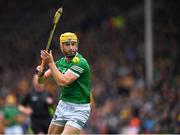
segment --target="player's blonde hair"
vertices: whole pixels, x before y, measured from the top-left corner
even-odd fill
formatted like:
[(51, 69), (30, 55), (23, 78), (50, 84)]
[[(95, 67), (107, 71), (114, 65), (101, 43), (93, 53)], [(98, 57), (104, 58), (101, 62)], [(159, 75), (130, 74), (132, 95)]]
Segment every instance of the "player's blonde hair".
[(67, 32), (60, 35), (60, 45), (62, 48), (62, 43), (65, 42), (71, 41), (78, 42), (78, 41), (77, 37), (75, 33)]

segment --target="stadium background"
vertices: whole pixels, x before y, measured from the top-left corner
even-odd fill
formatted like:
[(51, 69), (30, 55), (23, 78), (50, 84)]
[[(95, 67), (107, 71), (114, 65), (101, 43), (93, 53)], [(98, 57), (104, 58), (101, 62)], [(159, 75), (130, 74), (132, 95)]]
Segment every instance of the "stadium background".
[[(56, 58), (62, 55), (59, 50), (58, 42), (59, 34), (68, 31), (76, 32), (80, 40), (79, 50), (88, 59), (91, 66), (91, 90), (93, 94), (95, 105), (90, 118), (82, 133), (128, 133), (132, 132), (141, 133), (180, 133), (180, 92), (179, 43), (179, 28), (180, 24), (179, 13), (179, 6), (180, 2), (177, 0), (153, 0), (153, 49), (154, 81), (152, 87), (147, 87), (145, 80), (144, 25), (144, 0), (115, 0), (111, 1), (103, 0), (66, 0), (62, 1), (50, 0), (33, 0), (29, 1), (19, 0), (1, 0), (0, 3), (0, 96), (0, 109), (4, 104), (4, 97), (10, 93), (14, 93), (20, 102), (24, 94), (32, 87), (31, 83), (32, 75), (34, 74), (36, 66), (40, 63), (39, 51), (45, 47), (49, 34), (54, 14), (58, 7), (63, 5), (64, 12), (59, 22), (53, 38), (51, 48), (55, 57)], [(50, 81), (47, 86), (47, 90), (51, 92), (58, 101), (57, 95), (59, 92), (54, 82)]]

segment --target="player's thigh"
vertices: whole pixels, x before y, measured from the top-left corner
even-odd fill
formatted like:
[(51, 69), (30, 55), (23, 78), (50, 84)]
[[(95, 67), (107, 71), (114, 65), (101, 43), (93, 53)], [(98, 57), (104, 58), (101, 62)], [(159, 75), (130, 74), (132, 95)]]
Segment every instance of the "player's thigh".
[(61, 134), (64, 129), (64, 127), (63, 126), (59, 126), (52, 124), (51, 123), (48, 130), (48, 134)]
[(66, 124), (62, 133), (63, 134), (79, 134), (80, 132), (80, 130), (70, 125)]

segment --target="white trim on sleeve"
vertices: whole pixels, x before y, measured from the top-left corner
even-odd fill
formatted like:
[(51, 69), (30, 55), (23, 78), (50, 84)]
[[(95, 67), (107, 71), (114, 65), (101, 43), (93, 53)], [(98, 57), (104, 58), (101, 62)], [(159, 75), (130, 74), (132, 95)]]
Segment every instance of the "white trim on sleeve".
[(80, 75), (76, 73), (70, 69), (69, 69), (65, 72), (70, 72), (76, 76), (79, 77)]

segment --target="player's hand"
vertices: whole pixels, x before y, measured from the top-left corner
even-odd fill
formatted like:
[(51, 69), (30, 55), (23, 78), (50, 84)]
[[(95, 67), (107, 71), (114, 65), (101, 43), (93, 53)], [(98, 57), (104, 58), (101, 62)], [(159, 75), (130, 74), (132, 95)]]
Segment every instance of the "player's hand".
[(37, 66), (36, 70), (36, 74), (40, 77), (42, 77), (44, 75), (45, 71), (44, 67), (43, 67), (39, 65), (40, 66)]
[(52, 50), (50, 50), (50, 52), (45, 51), (47, 50), (41, 50), (41, 58), (46, 61), (44, 62), (48, 64), (55, 62), (54, 61), (52, 54)]

